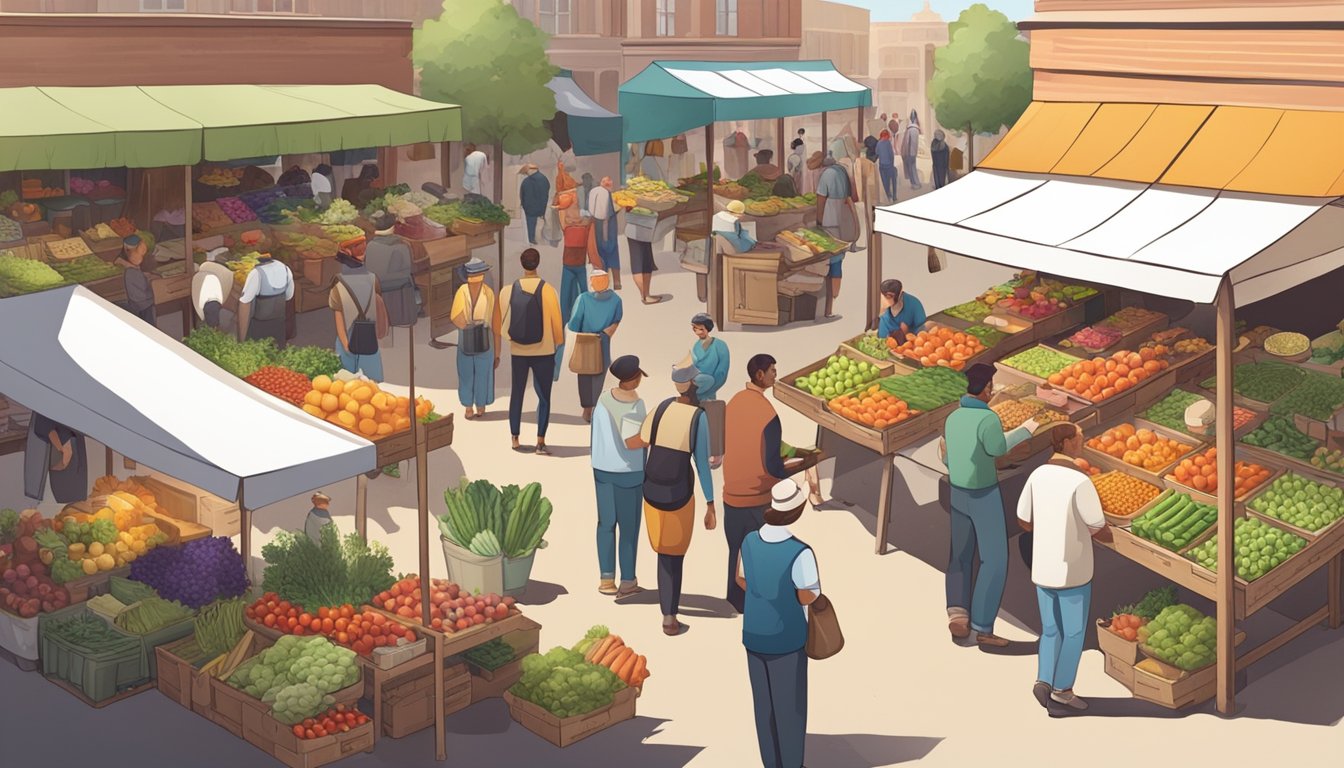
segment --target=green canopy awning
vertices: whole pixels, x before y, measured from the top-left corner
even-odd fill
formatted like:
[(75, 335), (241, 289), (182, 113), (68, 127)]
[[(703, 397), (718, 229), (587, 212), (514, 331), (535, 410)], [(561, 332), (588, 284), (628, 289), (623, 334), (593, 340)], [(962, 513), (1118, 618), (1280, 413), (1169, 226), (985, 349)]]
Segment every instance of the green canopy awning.
[(458, 106), (424, 100), (379, 86), (362, 84), (279, 86), (231, 85), (114, 87), (33, 87), (0, 89), (0, 170), (75, 169), (193, 165), (203, 160), (222, 161), (240, 157), (268, 156), (460, 140), (461, 124)]
[(837, 72), (830, 61), (738, 62), (682, 61), (655, 61), (619, 88), (619, 108), (624, 124), (624, 142), (631, 143), (665, 138), (715, 122), (768, 119), (834, 111), (872, 105), (871, 90)]

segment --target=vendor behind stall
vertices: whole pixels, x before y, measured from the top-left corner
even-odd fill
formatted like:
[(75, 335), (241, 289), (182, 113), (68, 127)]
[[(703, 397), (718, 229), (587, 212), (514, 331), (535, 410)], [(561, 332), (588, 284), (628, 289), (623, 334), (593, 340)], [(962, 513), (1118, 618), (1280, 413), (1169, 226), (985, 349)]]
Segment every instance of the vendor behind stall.
[(240, 299), (238, 325), (240, 340), (270, 338), (274, 340), (278, 349), (286, 346), (286, 312), (287, 302), (294, 297), (295, 286), (292, 272), (288, 266), (275, 260), (269, 253), (261, 253), (259, 262), (249, 273), (244, 283)]
[(730, 201), (725, 210), (715, 214), (712, 223), (712, 230), (714, 234), (719, 235), (729, 242), (738, 253), (744, 253), (753, 249), (756, 245), (757, 241), (742, 228), (741, 218), (745, 213), (745, 204), (739, 200)]
[(764, 181), (773, 183), (772, 194), (781, 197), (793, 197), (797, 196), (796, 186), (791, 175), (782, 173), (781, 169), (772, 163), (773, 155), (773, 150), (760, 150), (755, 155), (756, 165), (751, 171)]
[(24, 485), (25, 496), (37, 500), (43, 499), (49, 472), (52, 495), (57, 504), (71, 503), (85, 499), (89, 490), (87, 456), (84, 436), (68, 427), (35, 412), (32, 418), (25, 451)]
[(148, 249), (147, 243), (137, 234), (133, 234), (123, 239), (123, 251), (116, 262), (125, 268), (124, 275), (124, 285), (127, 296), (126, 309), (152, 326), (156, 325), (156, 316), (153, 292), (148, 277), (142, 268)]
[(305, 520), (304, 531), (314, 544), (320, 545), (322, 528), (333, 523), (329, 510), (331, 498), (324, 493), (318, 492), (312, 495), (311, 500), (312, 506)]
[(232, 274), (228, 268), (215, 259), (228, 255), (227, 249), (220, 248), (209, 254), (206, 262), (198, 266), (196, 274), (192, 277), (192, 303), (198, 319), (206, 325), (217, 330), (232, 331), (235, 326), (236, 317), (234, 312), (224, 309), (224, 305), (234, 283)]
[(883, 340), (895, 336), (899, 342), (904, 342), (906, 333), (919, 333), (927, 321), (925, 310), (919, 299), (905, 292), (901, 281), (893, 279), (883, 280), (880, 286), (881, 298), (883, 309), (878, 319), (878, 337)]
[(315, 203), (324, 208), (332, 204), (333, 184), (333, 168), (328, 164), (323, 163), (314, 168), (309, 181)]

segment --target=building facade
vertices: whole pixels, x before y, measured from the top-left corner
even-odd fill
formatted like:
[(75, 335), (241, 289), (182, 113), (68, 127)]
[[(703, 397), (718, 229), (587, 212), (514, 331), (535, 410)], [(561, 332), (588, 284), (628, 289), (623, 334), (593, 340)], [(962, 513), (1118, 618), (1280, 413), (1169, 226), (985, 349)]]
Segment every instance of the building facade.
[(928, 86), (934, 74), (934, 50), (949, 43), (948, 24), (927, 3), (909, 22), (879, 22), (872, 25), (869, 74), (873, 81), (875, 105), (879, 112), (899, 115), (904, 123), (912, 109), (918, 112), (922, 123), (930, 134), (936, 122), (929, 103)]
[(426, 18), (437, 17), (442, 5), (441, 0), (0, 0), (0, 13), (117, 13), (122, 14), (145, 13), (176, 13), (213, 15), (236, 14), (261, 14), (315, 16), (358, 19), (409, 20), (418, 24)]
[(803, 60), (830, 60), (840, 72), (851, 79), (869, 85), (871, 17), (868, 9), (829, 0), (804, 0), (802, 8), (802, 42), (798, 59)]

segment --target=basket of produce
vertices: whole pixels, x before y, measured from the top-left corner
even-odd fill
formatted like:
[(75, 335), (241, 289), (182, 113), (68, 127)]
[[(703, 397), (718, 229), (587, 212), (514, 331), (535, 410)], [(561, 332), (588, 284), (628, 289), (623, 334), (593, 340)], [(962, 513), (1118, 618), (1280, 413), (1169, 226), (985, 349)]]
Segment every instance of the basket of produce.
[(1304, 362), (1311, 358), (1311, 344), (1309, 338), (1303, 334), (1292, 332), (1280, 332), (1269, 336), (1264, 340), (1263, 345), (1265, 351), (1274, 356), (1289, 362)]
[(586, 661), (582, 653), (558, 646), (543, 655), (536, 654), (523, 658), (523, 678), (503, 695), (512, 719), (558, 747), (565, 747), (615, 724), (634, 717), (636, 692), (608, 668)]
[(913, 334), (906, 334), (904, 341), (898, 342), (895, 337), (889, 338), (886, 343), (893, 353), (923, 367), (943, 366), (959, 371), (971, 364), (977, 357), (986, 351), (986, 347), (978, 336), (935, 324), (928, 324), (925, 329)]
[(781, 401), (803, 412), (820, 412), (829, 400), (839, 395), (869, 384), (893, 372), (895, 366), (890, 363), (871, 363), (852, 357), (838, 349), (837, 353), (780, 379), (775, 387), (775, 395)]
[(1104, 516), (1111, 525), (1124, 526), (1150, 502), (1161, 494), (1162, 490), (1157, 486), (1121, 471), (1117, 470), (1096, 475), (1091, 478), (1101, 500)]
[(1320, 482), (1289, 471), (1275, 479), (1263, 492), (1249, 501), (1247, 507), (1254, 512), (1281, 522), (1307, 534), (1319, 534), (1337, 523), (1344, 514), (1344, 488)]
[(1153, 477), (1159, 477), (1179, 460), (1195, 451), (1199, 445), (1191, 441), (1180, 439), (1161, 428), (1151, 428), (1131, 423), (1122, 423), (1091, 438), (1085, 443), (1084, 450), (1092, 457), (1103, 457), (1102, 464), (1116, 464), (1118, 468), (1136, 468)]
[(450, 578), (465, 588), (514, 595), (526, 589), (537, 549), (546, 547), (543, 537), (549, 526), (552, 509), (551, 501), (541, 496), (541, 484), (533, 482), (521, 488), (515, 485), (499, 488), (484, 480), (469, 482), (464, 476), (458, 488), (445, 490), (444, 496), (449, 512), (438, 519)]
[(1138, 658), (1138, 631), (1155, 618), (1165, 608), (1176, 603), (1175, 588), (1165, 587), (1151, 591), (1138, 603), (1118, 607), (1108, 619), (1097, 619), (1097, 632), (1098, 647), (1106, 657), (1106, 673), (1132, 690), (1134, 683), (1134, 665)]
[[(1183, 459), (1164, 476), (1167, 481), (1189, 489), (1216, 496), (1218, 488), (1217, 459), (1217, 447), (1210, 447), (1199, 455)], [(1280, 472), (1246, 460), (1237, 460), (1234, 466), (1235, 485), (1234, 490), (1234, 498), (1242, 500), (1258, 488), (1270, 482)]]

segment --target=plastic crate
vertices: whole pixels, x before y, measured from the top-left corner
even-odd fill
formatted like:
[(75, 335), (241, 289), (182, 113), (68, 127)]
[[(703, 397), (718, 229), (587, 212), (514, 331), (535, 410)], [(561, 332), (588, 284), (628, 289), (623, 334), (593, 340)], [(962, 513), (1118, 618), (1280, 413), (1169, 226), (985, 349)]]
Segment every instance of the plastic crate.
[(85, 606), (77, 605), (42, 616), (39, 625), (39, 649), (43, 675), (68, 682), (95, 703), (112, 698), (120, 691), (148, 680), (148, 666), (143, 646), (138, 638), (112, 629), (123, 636), (125, 641), (112, 648), (97, 651), (83, 647), (52, 635), (46, 630), (50, 622), (69, 619), (88, 613)]

